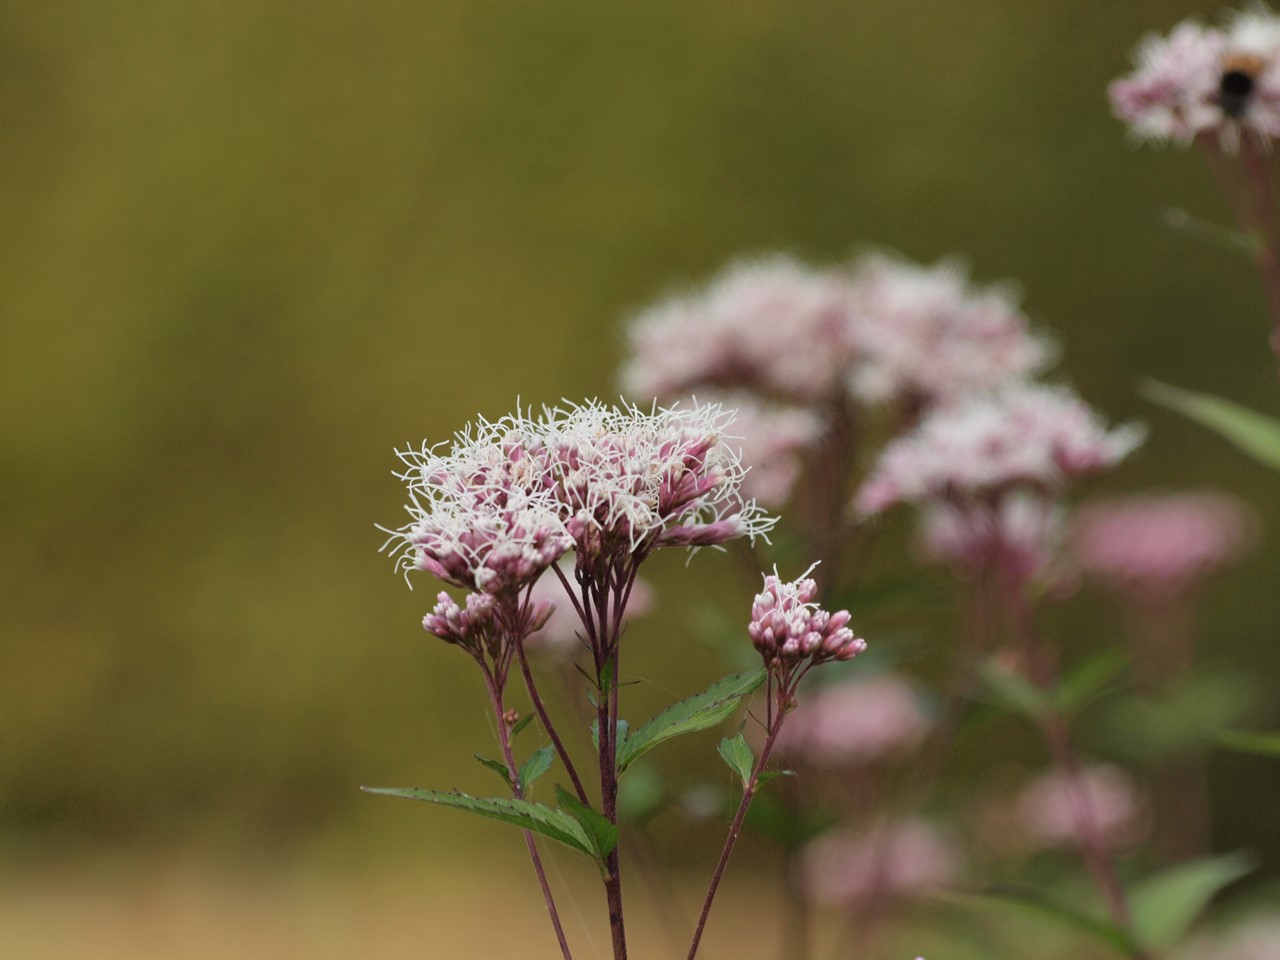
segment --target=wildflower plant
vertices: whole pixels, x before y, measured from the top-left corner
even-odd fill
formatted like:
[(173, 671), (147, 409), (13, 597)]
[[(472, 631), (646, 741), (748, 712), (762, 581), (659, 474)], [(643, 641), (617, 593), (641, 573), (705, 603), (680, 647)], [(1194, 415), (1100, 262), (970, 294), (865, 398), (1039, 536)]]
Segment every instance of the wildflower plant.
[[(371, 791), (459, 808), (521, 827), (562, 955), (572, 955), (534, 837), (564, 844), (596, 861), (604, 890), (615, 960), (628, 955), (619, 846), (619, 779), (640, 756), (672, 737), (709, 728), (728, 718), (744, 699), (763, 684), (767, 689), (766, 744), (757, 760), (741, 734), (721, 742), (720, 754), (743, 781), (743, 798), (711, 883), (688, 954), (694, 958), (719, 884), (755, 791), (771, 776), (764, 768), (803, 674), (822, 662), (850, 659), (866, 647), (850, 628), (848, 611), (830, 613), (815, 604), (816, 587), (810, 579), (785, 584), (773, 574), (753, 607), (748, 633), (765, 660), (763, 669), (732, 675), (634, 728), (621, 717), (622, 639), (642, 563), (661, 547), (702, 548), (765, 537), (777, 520), (741, 493), (747, 470), (726, 438), (733, 413), (714, 403), (645, 408), (591, 402), (477, 422), (447, 445), (402, 452), (410, 522), (389, 532), (386, 548), (406, 574), (421, 570), (467, 592), (461, 603), (445, 591), (422, 623), (427, 631), (466, 652), (479, 665), (497, 728), (502, 761), (480, 760), (503, 778), (510, 798), (478, 798), (464, 793), (398, 788)], [(557, 607), (572, 610), (589, 668), (584, 670), (595, 715), (590, 732), (596, 752), (593, 777), (575, 763), (539, 691), (526, 644), (547, 626)], [(512, 742), (527, 722), (506, 705), (508, 677), (515, 663), (549, 744), (518, 763)], [(557, 786), (558, 804), (554, 808), (528, 799), (530, 789), (558, 760), (572, 789)], [(558, 590), (547, 593), (548, 578), (558, 581)]]

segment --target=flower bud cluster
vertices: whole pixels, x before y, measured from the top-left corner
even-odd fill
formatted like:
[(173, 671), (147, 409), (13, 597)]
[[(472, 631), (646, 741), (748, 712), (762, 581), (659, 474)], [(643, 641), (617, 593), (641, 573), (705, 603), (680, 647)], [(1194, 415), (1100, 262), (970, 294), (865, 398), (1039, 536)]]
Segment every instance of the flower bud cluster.
[(807, 661), (815, 664), (833, 660), (848, 661), (866, 649), (866, 642), (849, 628), (850, 615), (847, 610), (830, 613), (820, 608), (815, 601), (819, 591), (816, 582), (803, 576), (792, 582), (782, 582), (776, 573), (764, 576), (764, 588), (754, 599), (748, 633), (769, 668), (787, 671)]

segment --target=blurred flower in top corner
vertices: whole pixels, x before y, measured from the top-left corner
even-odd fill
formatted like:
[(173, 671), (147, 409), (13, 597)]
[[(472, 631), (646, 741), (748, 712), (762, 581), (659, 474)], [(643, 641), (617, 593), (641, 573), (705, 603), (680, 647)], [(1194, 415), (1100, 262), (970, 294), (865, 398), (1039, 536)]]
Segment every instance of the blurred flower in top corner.
[(1075, 559), (1083, 571), (1130, 600), (1143, 606), (1168, 602), (1192, 590), (1219, 569), (1242, 558), (1257, 542), (1258, 521), (1246, 505), (1227, 495), (1208, 491), (1176, 494), (1136, 496), (1087, 504), (1080, 509), (1074, 521), (1072, 536)]
[(854, 504), (862, 515), (876, 514), (900, 503), (991, 501), (1012, 490), (1027, 489), (1056, 495), (1069, 480), (1111, 468), (1142, 442), (1144, 429), (1132, 424), (1110, 429), (1096, 412), (1068, 388), (1021, 384), (940, 408), (927, 416), (913, 431), (892, 441), (884, 450), (857, 496)]
[(1250, 135), (1264, 144), (1280, 135), (1280, 18), (1260, 3), (1243, 11), (1230, 13), (1222, 28), (1206, 27), (1192, 20), (1181, 22), (1167, 37), (1147, 36), (1135, 52), (1135, 70), (1112, 83), (1108, 90), (1115, 115), (1141, 140), (1187, 144), (1199, 140), (1212, 143), (1231, 153), (1237, 151), (1243, 135)]
[(897, 400), (918, 406), (955, 398), (969, 392), (990, 390), (1040, 372), (1052, 359), (1056, 350), (1050, 340), (1031, 334), (1028, 321), (1018, 308), (1015, 294), (1007, 285), (979, 288), (969, 282), (962, 264), (947, 260), (926, 268), (896, 256), (876, 254), (863, 257), (855, 264), (853, 285), (857, 292), (861, 323), (856, 328), (858, 351), (849, 377), (850, 389), (860, 399), (871, 404)]
[(631, 355), (621, 374), (625, 391), (632, 396), (668, 400), (706, 388), (752, 391), (763, 397), (802, 405), (821, 401), (842, 391), (846, 372), (856, 349), (854, 300), (849, 279), (840, 272), (813, 269), (788, 256), (777, 254), (729, 264), (703, 289), (673, 297), (638, 314), (627, 327)]

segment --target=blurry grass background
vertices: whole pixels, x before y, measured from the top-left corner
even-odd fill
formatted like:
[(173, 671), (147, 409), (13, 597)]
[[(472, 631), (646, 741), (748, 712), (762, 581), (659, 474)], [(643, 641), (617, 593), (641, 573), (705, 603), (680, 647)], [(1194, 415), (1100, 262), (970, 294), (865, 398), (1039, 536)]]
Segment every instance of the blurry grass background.
[[(1212, 436), (1140, 401), (1133, 388), (1146, 375), (1275, 411), (1277, 382), (1250, 264), (1160, 225), (1169, 205), (1220, 221), (1228, 215), (1194, 154), (1132, 148), (1103, 95), (1141, 34), (1214, 7), (1153, 2), (946, 0), (849, 4), (748, 0), (720, 3), (333, 2), (11, 0), (0, 6), (0, 460), (0, 859), (8, 876), (158, 856), (234, 861), (270, 852), (452, 870), (475, 850), (508, 849), (514, 839), (498, 826), (357, 794), (358, 783), (488, 787), (468, 755), (489, 745), (478, 685), (467, 662), (417, 626), (436, 589), (422, 576), (411, 594), (379, 555), (375, 522), (401, 522), (392, 448), (447, 436), (477, 412), (613, 392), (621, 317), (677, 284), (698, 281), (740, 252), (782, 249), (826, 263), (879, 243), (924, 261), (959, 252), (982, 281), (1017, 280), (1031, 315), (1063, 341), (1062, 373), (1113, 418), (1140, 416), (1154, 428), (1149, 446), (1104, 487), (1219, 485), (1250, 501), (1275, 530), (1280, 514), (1275, 480)], [(637, 716), (720, 669), (691, 633), (699, 605), (711, 598), (744, 616), (750, 592), (715, 554), (700, 554), (689, 579), (680, 557), (656, 562), (660, 611), (633, 631), (631, 666), (650, 681), (635, 694)], [(1280, 551), (1275, 537), (1215, 591), (1201, 627), (1210, 660), (1249, 672), (1265, 690), (1280, 680), (1274, 572)], [(1275, 767), (1221, 755), (1212, 764), (1220, 846), (1261, 846), (1275, 872), (1280, 826), (1258, 792), (1275, 793)], [(1104, 604), (1068, 620), (1073, 640), (1107, 642), (1119, 628)], [(669, 754), (691, 771), (710, 756), (709, 740)], [(678, 847), (703, 871), (718, 837)], [(930, 637), (944, 640), (950, 613), (937, 610)]]

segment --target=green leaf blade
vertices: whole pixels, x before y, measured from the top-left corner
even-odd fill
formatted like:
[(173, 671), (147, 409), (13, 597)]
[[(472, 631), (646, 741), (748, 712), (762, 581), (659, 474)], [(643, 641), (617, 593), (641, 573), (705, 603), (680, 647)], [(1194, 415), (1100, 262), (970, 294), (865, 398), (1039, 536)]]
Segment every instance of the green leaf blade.
[(1280, 471), (1280, 421), (1213, 395), (1193, 392), (1174, 387), (1155, 381), (1148, 381), (1139, 391), (1151, 401), (1179, 413), (1222, 436), (1250, 457), (1273, 470)]
[(527, 792), (540, 777), (550, 769), (555, 755), (555, 748), (551, 745), (546, 745), (533, 753), (519, 769), (519, 779), (522, 790)]
[(616, 847), (618, 835), (616, 826), (600, 813), (591, 807), (581, 802), (561, 786), (557, 786), (557, 799), (561, 810), (579, 824), (591, 844), (592, 855), (603, 870), (605, 865), (605, 860)]
[(740, 777), (744, 791), (750, 782), (755, 762), (755, 757), (751, 748), (746, 742), (743, 734), (739, 732), (735, 737), (722, 739), (718, 746), (718, 753), (729, 767)]
[(461, 792), (448, 792), (411, 788), (377, 788), (361, 787), (363, 791), (374, 794), (422, 801), (450, 807), (519, 827), (557, 841), (591, 858), (595, 859), (595, 846), (578, 821), (567, 813), (530, 801), (499, 798), (477, 798)]
[(1174, 866), (1144, 881), (1133, 888), (1129, 897), (1135, 933), (1141, 943), (1149, 948), (1160, 950), (1175, 944), (1219, 891), (1227, 885), (1252, 871), (1257, 863), (1250, 855), (1238, 852)]
[(1280, 733), (1274, 732), (1269, 733), (1232, 730), (1220, 730), (1215, 738), (1219, 746), (1232, 751), (1280, 759)]
[(762, 668), (755, 671), (729, 675), (702, 692), (668, 707), (634, 730), (620, 746), (618, 753), (618, 769), (620, 773), (641, 756), (657, 745), (677, 736), (707, 729), (723, 721), (733, 714), (742, 700), (763, 684), (766, 672)]

